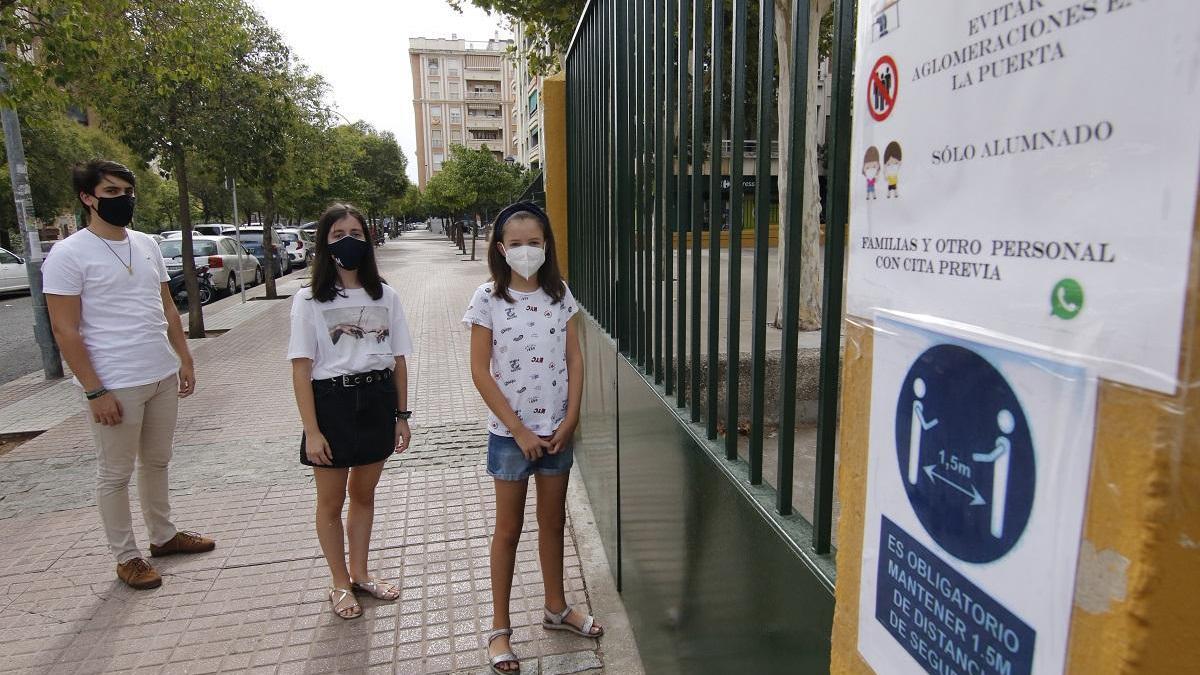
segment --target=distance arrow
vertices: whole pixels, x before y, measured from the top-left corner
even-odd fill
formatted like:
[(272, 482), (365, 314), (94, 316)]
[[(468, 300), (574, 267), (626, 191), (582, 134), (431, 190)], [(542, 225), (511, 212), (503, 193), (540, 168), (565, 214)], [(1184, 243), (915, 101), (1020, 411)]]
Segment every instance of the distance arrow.
[(970, 492), (964, 488), (943, 476), (934, 472), (935, 464), (924, 466), (924, 471), (929, 477), (931, 481), (939, 479), (956, 490), (973, 499), (969, 505), (984, 505), (986, 502), (975, 486), (972, 483)]

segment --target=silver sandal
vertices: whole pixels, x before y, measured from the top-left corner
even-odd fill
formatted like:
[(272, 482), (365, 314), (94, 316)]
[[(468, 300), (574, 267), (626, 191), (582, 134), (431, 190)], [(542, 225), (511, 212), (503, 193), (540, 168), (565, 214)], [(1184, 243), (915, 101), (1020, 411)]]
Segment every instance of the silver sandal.
[[(519, 675), (521, 671), (519, 658), (511, 651), (511, 642), (509, 651), (490, 657), (490, 664), (492, 672), (498, 675)], [(511, 628), (499, 628), (488, 633), (487, 640), (487, 645), (490, 649), (490, 644), (497, 638), (503, 636), (507, 636), (511, 638), (513, 632)], [(502, 670), (498, 668), (499, 664), (509, 662), (517, 664), (517, 668), (513, 670)]]
[[(338, 606), (348, 597), (354, 598), (350, 589), (331, 587), (328, 591), (329, 599), (331, 603), (332, 609), (335, 615), (345, 620), (355, 619), (361, 616), (363, 612), (362, 607), (356, 601), (350, 605), (339, 609)], [(335, 600), (335, 595), (338, 596)]]
[(586, 614), (581, 629), (565, 621), (566, 617), (570, 615), (573, 608), (568, 606), (560, 613), (553, 613), (548, 608), (544, 608), (544, 619), (541, 627), (547, 630), (565, 630), (584, 637), (593, 638), (599, 638), (605, 633), (602, 626), (596, 634), (591, 632), (595, 622), (595, 617)]
[[(366, 581), (360, 582), (351, 582), (351, 589), (355, 592), (361, 592), (366, 593), (377, 599), (387, 601), (393, 601), (399, 599), (401, 592), (400, 588), (395, 585), (388, 582), (371, 578)], [(390, 589), (391, 593), (386, 589)]]

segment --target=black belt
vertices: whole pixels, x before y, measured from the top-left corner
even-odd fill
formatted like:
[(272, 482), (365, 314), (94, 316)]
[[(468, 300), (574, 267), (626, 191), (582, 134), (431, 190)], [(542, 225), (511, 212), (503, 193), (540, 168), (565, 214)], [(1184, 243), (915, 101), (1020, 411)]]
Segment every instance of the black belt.
[(326, 379), (318, 380), (314, 380), (314, 382), (334, 387), (349, 388), (383, 382), (392, 378), (392, 370), (388, 369), (383, 369), (364, 373), (344, 375)]

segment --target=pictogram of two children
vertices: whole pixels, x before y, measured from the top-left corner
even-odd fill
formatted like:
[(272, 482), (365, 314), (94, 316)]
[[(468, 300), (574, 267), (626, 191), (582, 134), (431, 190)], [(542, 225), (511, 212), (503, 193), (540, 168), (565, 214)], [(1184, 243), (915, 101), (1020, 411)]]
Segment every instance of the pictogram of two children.
[(898, 197), (897, 185), (899, 168), (902, 160), (901, 147), (898, 142), (892, 141), (885, 148), (883, 155), (883, 163), (881, 167), (879, 150), (874, 146), (869, 146), (865, 153), (862, 172), (867, 182), (867, 199), (877, 199), (875, 183), (882, 167), (887, 184), (887, 198)]

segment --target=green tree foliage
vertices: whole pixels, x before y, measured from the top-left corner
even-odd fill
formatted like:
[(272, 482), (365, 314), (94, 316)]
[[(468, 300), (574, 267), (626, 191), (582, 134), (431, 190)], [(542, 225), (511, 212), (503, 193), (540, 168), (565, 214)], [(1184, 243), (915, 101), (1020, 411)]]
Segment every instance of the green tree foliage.
[[(86, 127), (60, 113), (46, 115), (28, 115), (23, 118), (22, 135), (35, 210), (34, 217), (43, 222), (49, 222), (61, 213), (74, 211), (80, 208), (71, 184), (69, 170), (74, 164), (95, 157), (109, 157), (132, 167), (138, 179), (139, 210), (135, 227), (150, 232), (160, 231), (163, 222), (159, 216), (165, 200), (169, 200), (175, 193), (157, 173), (151, 169), (130, 149), (102, 130), (94, 127)], [(0, 229), (5, 248), (18, 239), (15, 208), (10, 198), (0, 203)], [(0, 167), (0, 194), (11, 195), (7, 163)]]
[(447, 160), (443, 163), (441, 171), (431, 178), (427, 186), (427, 194), (435, 212), (447, 215), (470, 214), (484, 217), (516, 199), (526, 184), (524, 171), (518, 166), (500, 161), (486, 148), (474, 149), (459, 145), (451, 145)]

